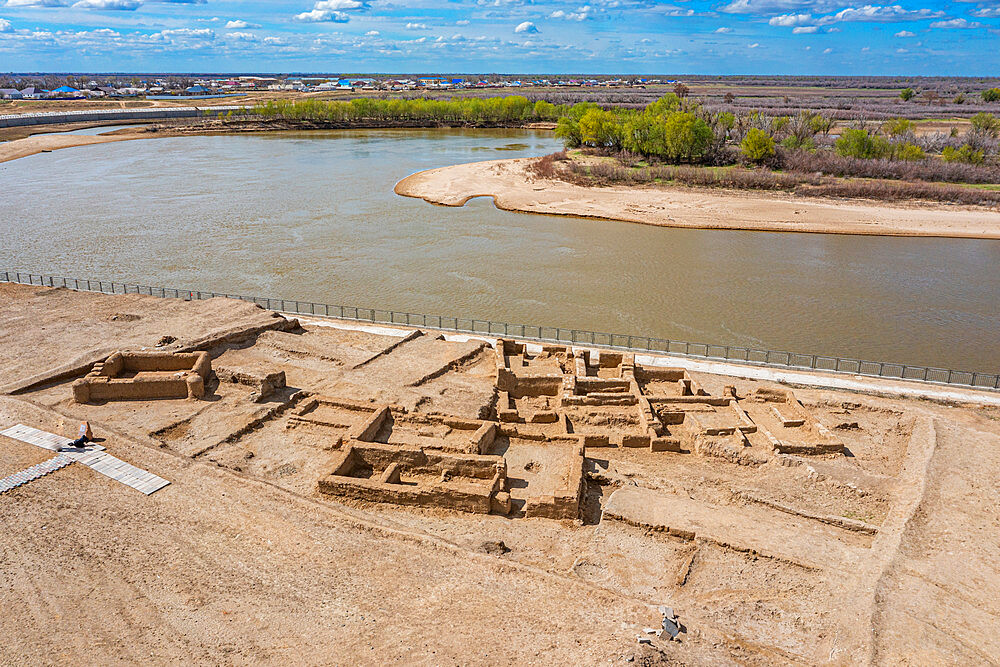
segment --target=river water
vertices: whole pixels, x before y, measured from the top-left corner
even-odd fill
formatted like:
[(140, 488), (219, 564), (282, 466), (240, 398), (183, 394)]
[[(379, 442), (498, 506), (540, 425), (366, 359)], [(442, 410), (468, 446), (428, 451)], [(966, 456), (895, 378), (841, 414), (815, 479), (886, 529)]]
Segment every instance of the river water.
[(1000, 368), (1000, 241), (900, 238), (678, 229), (498, 211), (489, 199), (474, 199), (465, 208), (445, 208), (393, 194), (393, 184), (414, 171), (461, 162), (545, 154), (559, 148), (550, 133), (521, 131), (380, 130), (163, 138), (71, 148), (0, 164), (0, 268), (82, 277), (562, 327), (994, 372)]

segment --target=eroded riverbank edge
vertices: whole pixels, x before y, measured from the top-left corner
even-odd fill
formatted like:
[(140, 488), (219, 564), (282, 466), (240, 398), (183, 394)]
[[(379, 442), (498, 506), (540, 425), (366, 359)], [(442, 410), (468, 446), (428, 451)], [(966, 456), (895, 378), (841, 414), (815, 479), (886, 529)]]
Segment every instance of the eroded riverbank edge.
[[(131, 140), (188, 136), (229, 135), (266, 132), (301, 131), (412, 129), (455, 129), (454, 126), (430, 125), (424, 122), (400, 123), (395, 122), (358, 124), (350, 123), (306, 123), (286, 121), (242, 122), (211, 121), (207, 124), (193, 124), (189, 122), (171, 123), (150, 123), (142, 127), (122, 129), (98, 135), (77, 135), (68, 133), (72, 130), (101, 126), (109, 121), (64, 125), (39, 125), (28, 128), (8, 128), (14, 138), (0, 142), (0, 163), (40, 153), (73, 147)], [(470, 126), (466, 129), (502, 129), (553, 130), (555, 123), (537, 122), (520, 125)], [(27, 136), (20, 136), (26, 130), (32, 132)]]
[(470, 198), (490, 196), (498, 208), (511, 211), (590, 218), (672, 227), (688, 228), (899, 236), (913, 236), (1000, 239), (1000, 212), (984, 208), (915, 204), (905, 206), (859, 201), (793, 197), (685, 187), (585, 187), (556, 180), (540, 179), (526, 169), (533, 157), (470, 163), (425, 170), (408, 176), (395, 185), (394, 192), (444, 206), (463, 206)]

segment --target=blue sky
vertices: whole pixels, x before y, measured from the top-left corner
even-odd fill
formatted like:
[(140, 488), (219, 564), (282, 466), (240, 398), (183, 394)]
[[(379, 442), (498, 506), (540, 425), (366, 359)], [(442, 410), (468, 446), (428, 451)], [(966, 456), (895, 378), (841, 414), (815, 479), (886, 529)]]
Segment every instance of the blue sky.
[(1000, 75), (1000, 0), (927, 1), (905, 0), (883, 4), (852, 3), (845, 0), (673, 0), (594, 0), (585, 3), (548, 0), (283, 0), (268, 2), (224, 0), (0, 0), (0, 71), (88, 71), (435, 72), (807, 74)]

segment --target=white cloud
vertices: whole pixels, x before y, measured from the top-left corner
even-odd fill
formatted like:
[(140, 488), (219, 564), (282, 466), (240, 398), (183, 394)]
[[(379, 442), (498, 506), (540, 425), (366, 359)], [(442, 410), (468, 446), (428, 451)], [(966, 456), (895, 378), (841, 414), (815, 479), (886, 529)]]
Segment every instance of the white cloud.
[(342, 11), (362, 8), (365, 7), (365, 3), (358, 0), (320, 0), (314, 4), (314, 10), (329, 11)]
[(257, 41), (257, 37), (254, 33), (242, 32), (235, 32), (227, 33), (226, 38), (238, 40), (243, 41)]
[(4, 6), (11, 7), (59, 7), (66, 6), (66, 2), (63, 0), (7, 0)]
[(216, 35), (212, 29), (206, 28), (195, 29), (187, 28), (180, 28), (176, 29), (165, 29), (159, 32), (149, 35), (147, 39), (154, 43), (167, 44), (192, 48), (196, 48), (205, 47), (215, 43)]
[(515, 33), (537, 33), (540, 31), (534, 23), (529, 21), (525, 21), (517, 25), (514, 30)]
[(833, 49), (831, 48), (825, 48), (822, 53), (825, 54), (829, 54), (833, 52)]
[(1000, 17), (1000, 7), (981, 7), (968, 12), (973, 16), (979, 18), (996, 18)]
[(902, 38), (914, 37), (915, 33), (906, 30), (902, 30), (894, 34), (895, 37)]
[(422, 23), (408, 22), (405, 26), (405, 30), (428, 30), (430, 29), (426, 24)]
[(714, 33), (719, 34), (727, 34), (733, 32), (733, 28), (729, 27), (718, 27), (714, 32)]
[(345, 23), (350, 20), (350, 16), (343, 12), (317, 9), (295, 15), (294, 19), (298, 21), (307, 22), (336, 22)]
[(835, 0), (731, 0), (728, 4), (722, 7), (719, 11), (735, 14), (754, 14), (763, 15), (794, 12), (798, 10), (819, 11), (829, 11), (844, 4)]
[(255, 28), (259, 28), (262, 26), (258, 24), (253, 24), (243, 20), (230, 20), (225, 24), (225, 29), (238, 29)]
[(142, 3), (138, 0), (80, 0), (72, 5), (73, 8), (96, 9), (102, 10), (131, 11), (137, 9)]
[(7, 32), (11, 31), (11, 23), (7, 20), (0, 18), (0, 32)]
[(470, 20), (458, 20), (457, 22), (456, 20), (456, 25), (462, 26), (466, 26), (470, 24)]
[(772, 26), (790, 27), (813, 23), (813, 19), (811, 14), (784, 14), (770, 18), (768, 24)]
[(215, 37), (214, 30), (207, 28), (194, 29), (188, 28), (180, 28), (176, 29), (166, 29), (152, 35), (153, 37), (160, 36), (165, 38), (184, 37), (206, 38), (211, 39)]
[(819, 26), (798, 26), (792, 29), (792, 34), (811, 34), (815, 33), (819, 30)]
[(553, 11), (549, 16), (549, 18), (556, 19), (562, 19), (574, 21), (583, 21), (592, 17), (594, 12), (593, 8), (589, 5), (579, 7), (575, 12), (568, 12), (561, 10)]
[(859, 8), (847, 8), (822, 19), (827, 22), (890, 22), (919, 20), (944, 16), (945, 12), (923, 8), (914, 10), (908, 10), (899, 5), (884, 6), (867, 5)]
[(758, 43), (750, 43), (752, 44), (748, 44), (748, 49), (755, 49), (760, 47), (760, 44)]
[(930, 24), (930, 28), (957, 29), (968, 29), (979, 28), (983, 26), (983, 24), (979, 22), (971, 22), (963, 18), (956, 18), (947, 20), (937, 21)]
[[(887, 23), (920, 20), (943, 17), (945, 12), (923, 8), (914, 10), (906, 9), (899, 5), (886, 6), (867, 5), (860, 7), (849, 7), (832, 14), (815, 17), (808, 13), (791, 13), (774, 16), (768, 20), (769, 25), (795, 28), (794, 33), (811, 33), (817, 30), (801, 30), (797, 28), (809, 26), (828, 26), (843, 22), (870, 22)], [(977, 25), (956, 25), (942, 26), (943, 27), (980, 27)], [(839, 32), (839, 28), (831, 27), (826, 32)], [(939, 23), (961, 22), (965, 19), (954, 19), (950, 22), (944, 21)]]
[(350, 20), (350, 16), (344, 11), (367, 8), (367, 3), (362, 0), (318, 0), (311, 11), (300, 13), (294, 16), (294, 20), (305, 22), (332, 22), (345, 23)]
[(380, 32), (376, 30), (371, 30), (367, 32), (366, 31), (365, 35), (370, 37), (379, 36)]

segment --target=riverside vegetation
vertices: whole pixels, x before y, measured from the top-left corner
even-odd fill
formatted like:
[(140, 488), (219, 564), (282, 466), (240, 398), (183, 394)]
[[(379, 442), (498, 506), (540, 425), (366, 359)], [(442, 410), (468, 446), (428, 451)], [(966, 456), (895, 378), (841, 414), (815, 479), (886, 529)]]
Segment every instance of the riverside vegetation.
[(436, 99), (271, 100), (251, 108), (244, 118), (316, 127), (415, 126), (519, 127), (534, 122), (556, 122), (556, 134), (572, 153), (566, 151), (539, 159), (533, 166), (535, 175), (589, 185), (661, 183), (744, 189), (788, 191), (807, 195), (866, 198), (890, 201), (913, 199), (994, 206), (1000, 203), (998, 151), (1000, 119), (985, 111), (972, 115), (967, 129), (918, 135), (916, 122), (900, 117), (875, 122), (858, 119), (841, 128), (830, 114), (804, 110), (794, 115), (770, 115), (762, 111), (716, 111), (682, 94), (668, 93), (640, 109), (601, 106), (593, 102), (558, 104), (517, 95), (491, 98), (467, 97)]
[(459, 124), (476, 127), (519, 126), (531, 122), (553, 122), (571, 110), (568, 105), (556, 105), (543, 100), (531, 101), (522, 95), (482, 98), (469, 97), (445, 99), (386, 99), (358, 98), (350, 100), (272, 100), (253, 107), (249, 113), (260, 118), (339, 124), (344, 123), (362, 124), (381, 123), (412, 123), (432, 126), (442, 124)]
[(983, 111), (971, 117), (968, 130), (917, 136), (915, 122), (901, 117), (877, 123), (857, 121), (831, 136), (836, 121), (820, 113), (802, 111), (794, 116), (769, 116), (758, 111), (739, 113), (710, 111), (695, 101), (669, 93), (642, 109), (602, 108), (592, 103), (575, 104), (558, 121), (556, 132), (567, 148), (580, 150), (545, 156), (532, 167), (536, 175), (592, 185), (666, 183), (733, 188), (793, 191), (800, 194), (892, 200), (920, 199), (967, 204), (1000, 205), (1000, 192), (990, 188), (1000, 182), (1000, 166), (997, 161), (1000, 119)]

